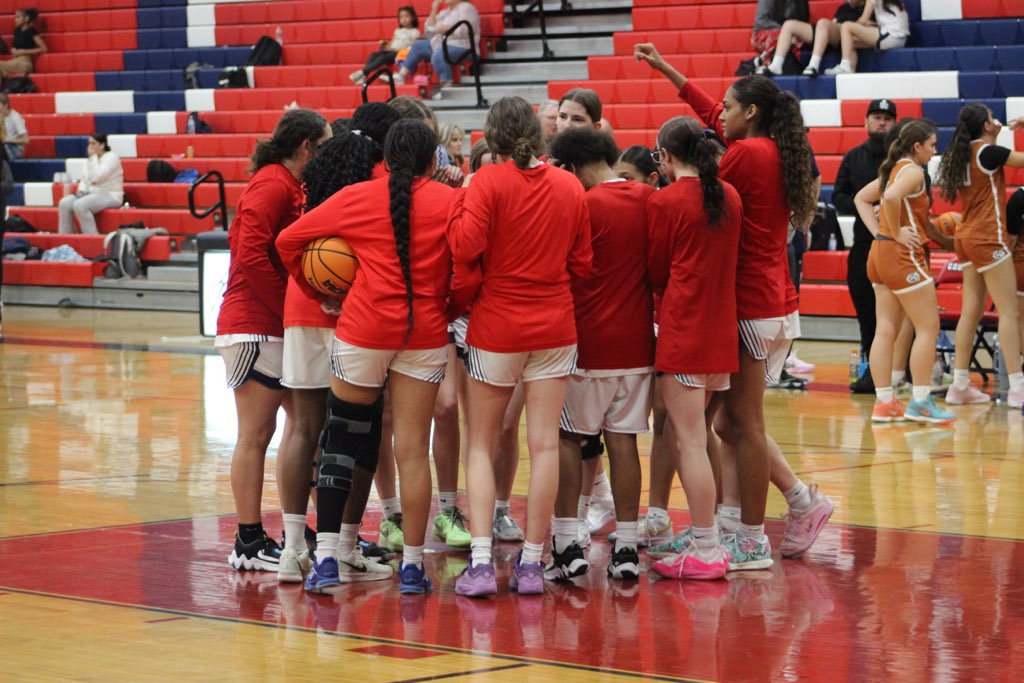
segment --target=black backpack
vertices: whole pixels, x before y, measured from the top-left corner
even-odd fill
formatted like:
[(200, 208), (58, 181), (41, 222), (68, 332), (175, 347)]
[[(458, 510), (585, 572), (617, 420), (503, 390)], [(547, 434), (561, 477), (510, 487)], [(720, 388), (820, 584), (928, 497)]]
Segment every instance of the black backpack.
[(247, 88), (249, 84), (246, 72), (245, 67), (228, 67), (222, 71), (218, 79), (218, 88)]
[(34, 233), (39, 231), (36, 228), (20, 215), (16, 214), (10, 214), (4, 222), (4, 232), (9, 233)]
[(281, 64), (282, 58), (282, 48), (280, 42), (269, 36), (262, 36), (254, 46), (246, 66), (277, 66)]
[(808, 250), (817, 251), (824, 251), (829, 249), (830, 238), (835, 237), (836, 250), (844, 250), (846, 247), (835, 208), (832, 204), (824, 203), (819, 203), (810, 227), (811, 240)]
[(10, 94), (27, 94), (37, 92), (37, 88), (29, 76), (17, 76), (6, 79), (3, 85), (3, 92)]
[(157, 159), (153, 159), (148, 163), (146, 173), (147, 181), (153, 183), (173, 183), (178, 173), (172, 165), (165, 161)]

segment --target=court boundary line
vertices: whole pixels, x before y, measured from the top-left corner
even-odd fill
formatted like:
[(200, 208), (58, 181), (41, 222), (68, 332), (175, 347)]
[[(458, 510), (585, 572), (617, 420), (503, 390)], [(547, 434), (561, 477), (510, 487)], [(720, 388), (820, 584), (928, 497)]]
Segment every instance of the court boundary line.
[(81, 349), (170, 353), (199, 356), (218, 356), (219, 352), (212, 345), (213, 338), (209, 348), (203, 347), (191, 348), (180, 346), (167, 346), (132, 343), (64, 340), (41, 338), (2, 336), (0, 340), (0, 344), (15, 346), (51, 346), (63, 349)]
[(715, 683), (706, 679), (685, 678), (661, 674), (654, 674), (581, 664), (493, 652), (487, 652), (451, 646), (427, 644), (368, 635), (266, 622), (243, 618), (206, 614), (178, 609), (151, 606), (19, 588), (0, 585), (0, 590), (13, 594), (121, 608), (228, 623), (294, 631), (316, 635), (325, 635), (371, 643), (401, 646), (407, 648), (480, 657), (497, 660), (505, 660), (526, 666), (531, 665), (545, 666), (628, 678), (681, 683)]

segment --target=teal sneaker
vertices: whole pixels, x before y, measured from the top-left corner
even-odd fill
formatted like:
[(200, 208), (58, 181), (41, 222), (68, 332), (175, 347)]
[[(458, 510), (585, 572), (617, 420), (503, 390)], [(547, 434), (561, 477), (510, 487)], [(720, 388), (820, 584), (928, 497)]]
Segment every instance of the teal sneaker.
[(725, 539), (724, 545), (726, 552), (730, 557), (729, 562), (729, 571), (765, 569), (773, 565), (770, 543), (766, 535), (760, 541), (749, 537), (740, 537), (736, 535), (731, 535)]
[(956, 419), (955, 415), (937, 405), (934, 396), (930, 395), (924, 401), (911, 401), (907, 406), (904, 417), (907, 420), (932, 424), (945, 425), (953, 423)]
[(381, 545), (390, 551), (395, 552), (402, 551), (404, 544), (404, 534), (402, 524), (402, 515), (399, 513), (393, 516), (383, 518), (380, 525), (379, 545)]
[(433, 527), (433, 535), (435, 539), (440, 540), (450, 546), (460, 548), (469, 548), (471, 543), (471, 536), (465, 525), (465, 519), (459, 507), (454, 507), (449, 510), (442, 510), (435, 516)]
[(649, 557), (656, 558), (663, 558), (682, 554), (691, 544), (693, 535), (691, 527), (688, 526), (676, 534), (669, 540), (663, 543), (652, 545), (648, 548), (647, 553)]

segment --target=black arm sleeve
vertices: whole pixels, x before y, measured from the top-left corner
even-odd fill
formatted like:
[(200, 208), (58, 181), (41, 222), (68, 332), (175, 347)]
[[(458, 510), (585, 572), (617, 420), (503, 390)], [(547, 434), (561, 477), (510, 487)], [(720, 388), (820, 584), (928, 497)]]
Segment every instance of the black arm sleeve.
[(1024, 188), (1019, 188), (1011, 196), (1007, 203), (1007, 229), (1009, 233), (1020, 237), (1022, 226), (1024, 223)]
[(979, 161), (983, 170), (990, 172), (994, 172), (1003, 166), (1006, 162), (1011, 152), (1010, 149), (997, 145), (988, 145), (983, 149), (979, 155)]

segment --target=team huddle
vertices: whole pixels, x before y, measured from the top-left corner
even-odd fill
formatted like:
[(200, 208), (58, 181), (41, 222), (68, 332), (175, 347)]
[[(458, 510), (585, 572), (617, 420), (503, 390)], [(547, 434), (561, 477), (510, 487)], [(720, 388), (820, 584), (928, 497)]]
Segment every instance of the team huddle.
[[(473, 155), (472, 174), (456, 188), (429, 114), (411, 105), (364, 104), (338, 131), (311, 110), (290, 110), (253, 155), (253, 173), (228, 234), (233, 258), (216, 337), (235, 397), (239, 434), (230, 472), (240, 526), (229, 562), (237, 569), (265, 569), (318, 593), (347, 582), (390, 578), (389, 551), (400, 550), (399, 591), (416, 595), (432, 589), (422, 558), (432, 502), (431, 450), (436, 464), (439, 510), (432, 527), (435, 537), (470, 551), (470, 563), (454, 584), (458, 595), (484, 597), (497, 593), (493, 542), (523, 541), (508, 583), (519, 594), (543, 594), (545, 581), (570, 579), (588, 572), (588, 504), (609, 485), (615, 521), (609, 577), (629, 581), (641, 575), (640, 548), (646, 547), (656, 573), (671, 579), (714, 580), (731, 571), (768, 568), (774, 562), (763, 519), (770, 481), (789, 504), (781, 555), (798, 557), (812, 545), (834, 510), (832, 500), (797, 477), (764, 427), (765, 384), (777, 382), (800, 326), (796, 290), (787, 266), (787, 232), (810, 225), (817, 199), (810, 149), (797, 100), (763, 75), (739, 79), (718, 103), (663, 60), (653, 45), (637, 45), (635, 57), (667, 76), (698, 117), (673, 117), (661, 126), (653, 151), (624, 156), (600, 126), (600, 103), (593, 91), (571, 90), (559, 104), (558, 134), (545, 144), (535, 108), (520, 97), (504, 97), (487, 112), (484, 153)], [(310, 286), (302, 263), (312, 241), (343, 238), (359, 262), (349, 289), (336, 298)], [(263, 530), (260, 507), (264, 458), (282, 405), (288, 418), (276, 468), (284, 522), (283, 549)], [(518, 456), (517, 427), (524, 407), (530, 468), (524, 533), (510, 517), (508, 502)], [(885, 226), (878, 233), (909, 254), (879, 255), (872, 265), (883, 287), (895, 268), (917, 267), (919, 242)], [(880, 195), (924, 161), (929, 140), (909, 131)], [(360, 522), (374, 478), (384, 509), (380, 547), (359, 537)], [(636, 436), (648, 430), (654, 413), (649, 511), (640, 516), (641, 469)], [(675, 534), (666, 507), (674, 473), (683, 482), (692, 524)], [(457, 392), (464, 413), (467, 519), (455, 504), (459, 462), (458, 408), (450, 410)], [(906, 417), (933, 422), (947, 420), (932, 400), (909, 406)], [(315, 482), (316, 532), (305, 527), (311, 471)], [(933, 331), (904, 304), (922, 342), (934, 345)], [(908, 225), (883, 203), (882, 226)], [(891, 286), (897, 324), (905, 293)], [(600, 459), (602, 439), (608, 455), (607, 478)]]

